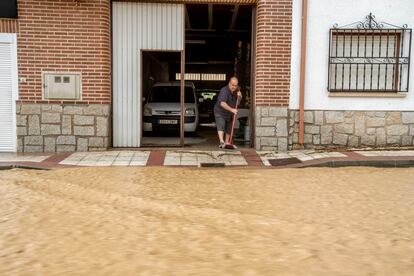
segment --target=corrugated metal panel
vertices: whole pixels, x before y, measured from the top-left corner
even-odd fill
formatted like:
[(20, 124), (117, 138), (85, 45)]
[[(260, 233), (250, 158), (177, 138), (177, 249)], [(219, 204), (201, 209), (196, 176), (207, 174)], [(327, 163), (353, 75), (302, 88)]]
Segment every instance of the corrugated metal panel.
[(13, 34), (0, 34), (0, 152), (11, 151), (16, 151), (16, 128), (15, 101), (17, 97), (17, 69), (16, 36)]
[(139, 147), (141, 142), (140, 140), (141, 132), (141, 116), (142, 108), (139, 100), (142, 96), (141, 85), (141, 50), (157, 50), (164, 51), (175, 50), (179, 51), (184, 49), (184, 6), (176, 4), (136, 3), (128, 2), (113, 2), (113, 99), (113, 147)]

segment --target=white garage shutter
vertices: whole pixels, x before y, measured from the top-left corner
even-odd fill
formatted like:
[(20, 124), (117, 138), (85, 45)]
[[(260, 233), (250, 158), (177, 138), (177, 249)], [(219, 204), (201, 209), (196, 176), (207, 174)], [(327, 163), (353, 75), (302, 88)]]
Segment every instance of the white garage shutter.
[(184, 46), (184, 5), (177, 4), (140, 3), (130, 2), (113, 2), (113, 18), (112, 22), (113, 26), (112, 34), (113, 44), (113, 147), (139, 147), (141, 144), (141, 113), (142, 113), (140, 101), (142, 93), (141, 88), (141, 50), (178, 51), (183, 50)]
[(17, 92), (17, 65), (16, 42), (16, 38), (15, 34), (0, 34), (0, 152), (12, 152), (16, 151), (16, 126), (15, 103)]

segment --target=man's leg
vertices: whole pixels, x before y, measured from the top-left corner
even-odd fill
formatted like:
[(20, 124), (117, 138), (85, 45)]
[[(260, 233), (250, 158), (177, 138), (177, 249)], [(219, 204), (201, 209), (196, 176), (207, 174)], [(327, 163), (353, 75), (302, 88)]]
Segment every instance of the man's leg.
[(224, 131), (218, 131), (218, 134), (220, 143), (224, 143)]

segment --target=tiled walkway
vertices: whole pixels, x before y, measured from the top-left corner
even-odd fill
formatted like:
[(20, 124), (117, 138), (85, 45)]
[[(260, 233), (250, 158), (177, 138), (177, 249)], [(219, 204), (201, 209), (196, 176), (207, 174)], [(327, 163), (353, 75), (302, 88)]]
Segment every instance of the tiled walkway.
[(247, 150), (233, 151), (183, 150), (179, 149), (175, 150), (168, 150), (156, 149), (154, 150), (118, 150), (99, 152), (82, 152), (47, 154), (32, 154), (0, 153), (0, 166), (13, 165), (19, 165), (43, 167), (48, 168), (94, 166), (191, 166), (196, 167), (205, 164), (221, 164), (229, 167), (234, 166), (244, 166), (267, 167), (272, 166), (270, 160), (275, 159), (297, 158), (301, 161), (299, 164), (291, 165), (284, 165), (280, 167), (303, 167), (309, 165), (320, 164), (324, 162), (333, 161), (366, 160), (370, 161), (377, 160), (414, 160), (414, 150), (357, 151), (347, 151), (339, 152), (307, 150), (290, 151), (286, 153), (278, 153), (270, 151), (256, 151), (251, 149)]

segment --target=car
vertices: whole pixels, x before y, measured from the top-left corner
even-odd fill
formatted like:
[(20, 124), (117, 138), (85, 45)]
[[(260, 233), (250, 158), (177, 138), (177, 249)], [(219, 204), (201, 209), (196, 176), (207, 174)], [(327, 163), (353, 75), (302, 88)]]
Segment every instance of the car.
[[(172, 82), (159, 82), (154, 84), (151, 89), (145, 102), (143, 116), (143, 131), (155, 131), (180, 130), (180, 81), (174, 81)], [(191, 82), (185, 82), (185, 101), (184, 124), (184, 132), (196, 132), (199, 121), (199, 112), (197, 102), (195, 85)]]
[(218, 95), (220, 91), (221, 90), (213, 89), (201, 89), (196, 91), (197, 97), (199, 100), (199, 111), (200, 123), (202, 123), (206, 124), (215, 122), (214, 113), (214, 106), (217, 100)]

